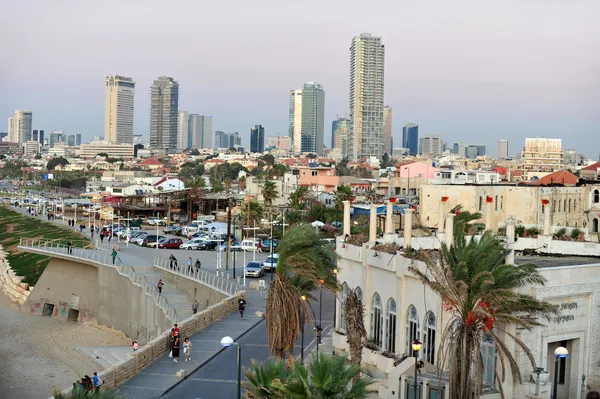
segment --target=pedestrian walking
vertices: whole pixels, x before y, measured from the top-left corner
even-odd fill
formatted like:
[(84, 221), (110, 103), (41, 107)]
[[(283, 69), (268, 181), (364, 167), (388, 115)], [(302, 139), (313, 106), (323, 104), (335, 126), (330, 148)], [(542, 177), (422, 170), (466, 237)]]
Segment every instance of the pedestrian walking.
[(135, 339), (132, 344), (133, 352), (135, 352), (139, 349), (139, 345), (137, 341)]
[(246, 302), (243, 295), (241, 295), (239, 300), (238, 301), (238, 309), (242, 318), (245, 310)]
[(94, 229), (91, 229), (91, 237), (93, 240), (94, 234)]
[(68, 249), (68, 254), (71, 255), (72, 253), (72, 245), (71, 241), (68, 241), (67, 247)]
[(114, 265), (116, 260), (117, 254), (116, 250), (114, 248), (111, 254), (112, 260), (112, 264)]
[(92, 391), (93, 389), (93, 383), (91, 378), (87, 375), (85, 375), (84, 378), (84, 388), (88, 391)]
[(185, 362), (191, 361), (191, 352), (192, 344), (188, 337), (186, 337), (184, 341), (184, 350), (183, 348), (185, 358)]
[(196, 314), (198, 310), (199, 305), (197, 299), (194, 299), (194, 301), (192, 307), (193, 314)]
[(95, 390), (98, 391), (103, 383), (102, 379), (97, 375), (97, 371), (93, 373), (92, 382)]
[(190, 258), (189, 256), (188, 261), (188, 274), (192, 272), (193, 263), (194, 263), (191, 256)]
[(172, 354), (173, 360), (176, 364), (178, 362), (180, 347), (179, 337), (176, 337), (173, 343), (172, 350)]
[(201, 263), (199, 259), (197, 258), (196, 262), (195, 263), (195, 267), (199, 269), (201, 268)]
[(107, 234), (108, 242), (112, 241), (111, 240), (112, 234), (112, 229), (110, 229)]
[(164, 285), (161, 279), (160, 278), (157, 284), (157, 287), (159, 292), (159, 296), (161, 295), (163, 286)]

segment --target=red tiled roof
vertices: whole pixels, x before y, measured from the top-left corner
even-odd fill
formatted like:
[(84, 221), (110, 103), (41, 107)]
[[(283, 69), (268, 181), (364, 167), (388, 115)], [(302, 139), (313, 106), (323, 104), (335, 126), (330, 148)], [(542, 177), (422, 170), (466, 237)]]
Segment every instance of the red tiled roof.
[(162, 165), (162, 163), (156, 159), (152, 158), (147, 158), (149, 159), (144, 160), (140, 165), (148, 166), (153, 165)]
[(579, 180), (579, 178), (573, 174), (565, 170), (560, 170), (562, 171), (557, 171), (543, 177), (542, 178), (532, 182), (528, 182), (527, 184), (536, 185), (563, 184), (564, 185), (575, 185)]
[(600, 162), (597, 162), (582, 169), (582, 170), (591, 171), (596, 171), (599, 167), (600, 169)]

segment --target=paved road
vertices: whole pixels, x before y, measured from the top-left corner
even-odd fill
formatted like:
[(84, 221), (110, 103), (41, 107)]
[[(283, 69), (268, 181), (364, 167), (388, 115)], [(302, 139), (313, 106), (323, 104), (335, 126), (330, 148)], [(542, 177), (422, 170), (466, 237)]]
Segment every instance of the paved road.
[[(178, 384), (168, 392), (162, 395), (161, 398), (170, 399), (220, 398), (225, 399), (236, 398), (237, 381), (236, 366), (236, 350), (232, 347), (224, 350), (211, 360)], [(265, 323), (261, 321), (259, 325), (246, 334), (238, 341), (242, 348), (242, 367), (250, 367), (252, 358), (262, 362), (270, 357)], [(333, 326), (333, 310), (334, 302), (332, 294), (324, 291), (323, 296), (323, 316), (324, 336), (330, 335)], [(305, 360), (316, 347), (316, 339), (311, 327), (305, 326), (304, 344), (305, 348)], [(295, 354), (299, 356), (301, 345), (301, 338), (299, 338), (294, 348)], [(312, 304), (318, 319), (319, 315), (318, 302)], [(318, 300), (318, 291), (316, 295)]]

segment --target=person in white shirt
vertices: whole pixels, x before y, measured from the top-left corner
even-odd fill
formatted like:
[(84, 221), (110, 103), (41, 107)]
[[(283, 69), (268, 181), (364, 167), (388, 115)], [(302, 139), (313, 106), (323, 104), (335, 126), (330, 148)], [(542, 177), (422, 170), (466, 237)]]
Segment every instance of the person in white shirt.
[(190, 340), (186, 337), (184, 341), (184, 346), (183, 344), (184, 350), (183, 348), (185, 358), (185, 362), (191, 361), (191, 352), (192, 344)]

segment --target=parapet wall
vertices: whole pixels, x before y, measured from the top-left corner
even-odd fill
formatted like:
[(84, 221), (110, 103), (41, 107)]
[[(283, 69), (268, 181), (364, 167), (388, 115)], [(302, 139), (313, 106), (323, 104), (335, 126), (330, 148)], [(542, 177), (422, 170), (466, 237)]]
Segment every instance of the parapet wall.
[[(170, 330), (167, 330), (143, 346), (128, 359), (114, 365), (110, 368), (98, 373), (104, 382), (103, 389), (109, 389), (117, 387), (140, 372), (152, 362), (168, 353), (169, 349), (169, 340)], [(196, 332), (205, 328), (237, 309), (237, 300), (240, 295), (245, 295), (245, 292), (240, 292), (217, 303), (185, 320), (178, 323), (182, 336), (190, 336)], [(69, 396), (71, 389), (64, 389), (63, 393)]]
[(30, 293), (31, 287), (25, 283), (21, 283), (21, 277), (17, 276), (11, 268), (5, 258), (6, 253), (0, 250), (0, 287), (12, 302), (15, 302), (21, 305), (26, 301)]

